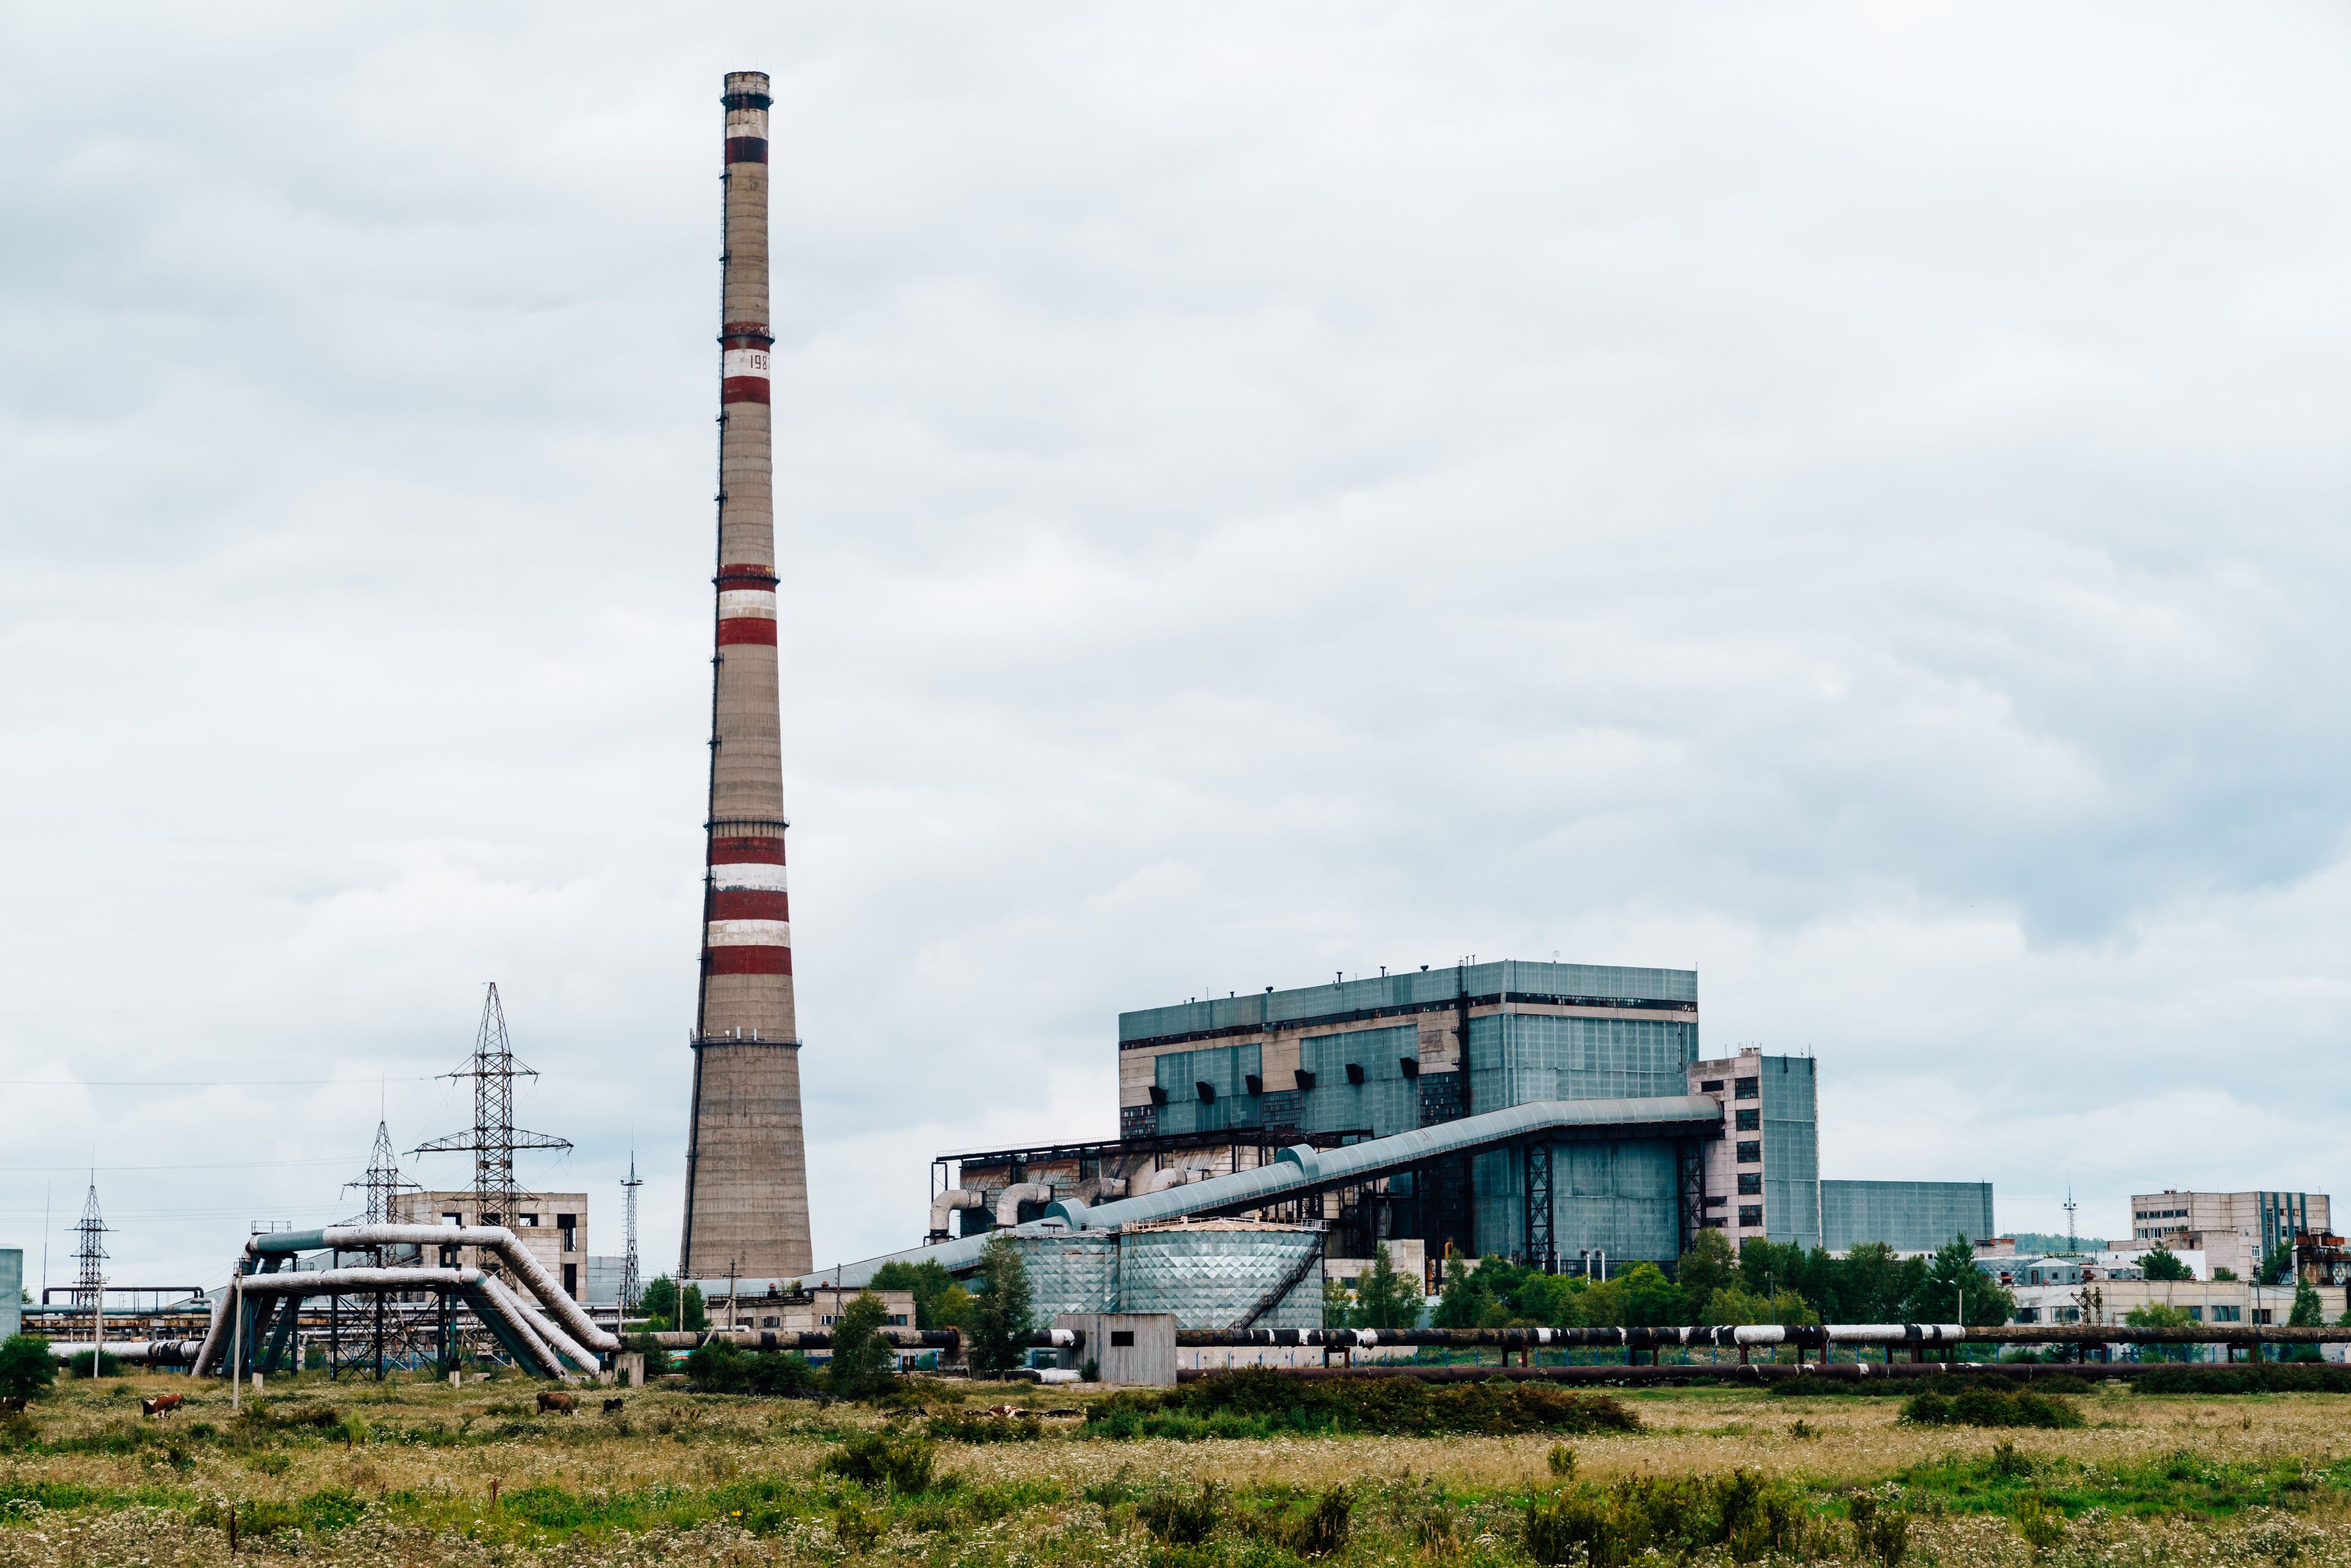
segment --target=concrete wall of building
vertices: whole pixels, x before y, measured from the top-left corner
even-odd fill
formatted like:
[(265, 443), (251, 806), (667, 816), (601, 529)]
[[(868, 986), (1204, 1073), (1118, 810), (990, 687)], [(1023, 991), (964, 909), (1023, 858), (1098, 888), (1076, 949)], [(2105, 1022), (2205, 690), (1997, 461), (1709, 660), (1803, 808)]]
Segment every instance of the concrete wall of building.
[(1055, 1330), (1074, 1330), (1083, 1335), (1083, 1344), (1062, 1351), (1059, 1361), (1065, 1369), (1081, 1370), (1087, 1361), (1094, 1362), (1101, 1382), (1111, 1385), (1173, 1387), (1177, 1384), (1176, 1319), (1172, 1312), (1057, 1312), (1050, 1322)]
[[(2247, 1281), (2160, 1281), (2105, 1280), (2084, 1285), (2021, 1286), (2014, 1289), (2019, 1309), (2015, 1322), (2040, 1324), (2080, 1322), (2124, 1323), (2131, 1311), (2154, 1302), (2187, 1311), (2198, 1322), (2235, 1326), (2283, 1325), (2289, 1320), (2295, 1292), (2294, 1286), (2257, 1287)], [(2324, 1321), (2333, 1324), (2351, 1307), (2351, 1292), (2341, 1287), (2317, 1287)]]
[(2132, 1196), (2133, 1239), (2149, 1244), (2160, 1241), (2173, 1250), (2196, 1249), (2205, 1252), (2210, 1264), (2250, 1279), (2273, 1247), (2291, 1243), (2296, 1231), (2330, 1232), (2332, 1202), (2328, 1195), (2280, 1190), (2259, 1190), (2225, 1193), (2175, 1191)]

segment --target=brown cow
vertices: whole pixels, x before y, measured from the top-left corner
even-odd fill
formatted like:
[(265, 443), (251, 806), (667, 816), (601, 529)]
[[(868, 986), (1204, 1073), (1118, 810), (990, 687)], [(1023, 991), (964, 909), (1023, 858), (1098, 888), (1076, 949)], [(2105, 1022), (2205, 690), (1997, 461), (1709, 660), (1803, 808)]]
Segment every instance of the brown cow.
[(150, 1398), (142, 1399), (141, 1403), (142, 1416), (149, 1417), (159, 1417), (167, 1416), (180, 1407), (184, 1403), (184, 1396), (177, 1393), (168, 1393)]
[(541, 1414), (559, 1412), (568, 1416), (576, 1413), (576, 1402), (569, 1393), (552, 1391), (541, 1391), (537, 1396), (538, 1410)]

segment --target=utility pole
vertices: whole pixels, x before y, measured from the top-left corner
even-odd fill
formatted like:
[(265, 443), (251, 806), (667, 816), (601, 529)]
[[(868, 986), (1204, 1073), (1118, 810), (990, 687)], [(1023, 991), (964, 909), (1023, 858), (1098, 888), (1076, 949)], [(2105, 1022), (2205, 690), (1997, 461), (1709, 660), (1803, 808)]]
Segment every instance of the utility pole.
[(93, 1312), (94, 1338), (90, 1377), (99, 1377), (103, 1325), (103, 1261), (108, 1256), (99, 1238), (109, 1229), (102, 1219), (92, 1169), (83, 1215), (75, 1228), (81, 1238), (77, 1249), (78, 1269), (75, 1305)]
[[(475, 1155), (475, 1196), (477, 1225), (511, 1227), (520, 1191), (515, 1176), (514, 1155), (523, 1149), (571, 1150), (569, 1140), (517, 1129), (514, 1124), (514, 1081), (519, 1077), (537, 1077), (536, 1071), (517, 1061), (512, 1051), (497, 988), (495, 981), (488, 985), (474, 1051), (465, 1066), (444, 1077), (475, 1081), (475, 1120), (472, 1131), (426, 1142), (411, 1152), (472, 1152)], [(494, 1253), (481, 1256), (480, 1264), (488, 1272), (499, 1271)]]

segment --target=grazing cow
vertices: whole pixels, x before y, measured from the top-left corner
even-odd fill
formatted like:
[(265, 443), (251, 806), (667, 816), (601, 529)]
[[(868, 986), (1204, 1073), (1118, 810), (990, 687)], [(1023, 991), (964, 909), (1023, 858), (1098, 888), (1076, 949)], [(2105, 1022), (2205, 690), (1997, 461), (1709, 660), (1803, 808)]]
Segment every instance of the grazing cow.
[(23, 1413), (26, 1408), (26, 1397), (22, 1396), (0, 1397), (0, 1413)]
[(141, 1415), (147, 1417), (159, 1417), (170, 1415), (183, 1404), (185, 1396), (177, 1393), (169, 1393), (141, 1400)]
[(624, 1398), (616, 1396), (605, 1399), (602, 1403), (602, 1410), (604, 1414), (618, 1414), (622, 1411), (625, 1404)]
[(538, 1410), (541, 1414), (559, 1412), (567, 1416), (576, 1413), (576, 1401), (569, 1393), (552, 1391), (541, 1391), (537, 1396)]

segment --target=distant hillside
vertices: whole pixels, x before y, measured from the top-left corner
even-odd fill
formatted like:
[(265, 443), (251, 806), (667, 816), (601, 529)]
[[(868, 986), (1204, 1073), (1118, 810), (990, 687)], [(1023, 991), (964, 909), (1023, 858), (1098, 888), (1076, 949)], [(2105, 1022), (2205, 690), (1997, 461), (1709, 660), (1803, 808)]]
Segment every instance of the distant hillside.
[[(2019, 1232), (2014, 1235), (2019, 1252), (2063, 1252), (2068, 1249), (2067, 1238), (2063, 1235), (2034, 1232)], [(2080, 1251), (2092, 1251), (2106, 1249), (2109, 1244), (2104, 1239), (2084, 1236), (2074, 1239), (2074, 1246)], [(2117, 1242), (2116, 1247), (2128, 1245)]]

